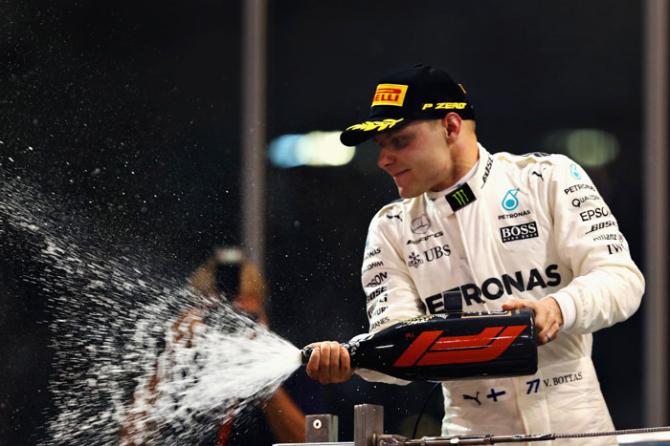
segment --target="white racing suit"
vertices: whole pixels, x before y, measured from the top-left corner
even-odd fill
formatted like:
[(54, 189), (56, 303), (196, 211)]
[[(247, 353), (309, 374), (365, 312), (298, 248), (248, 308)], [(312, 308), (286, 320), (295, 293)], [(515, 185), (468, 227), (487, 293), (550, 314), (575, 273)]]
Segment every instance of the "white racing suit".
[[(538, 153), (522, 156), (505, 153), (490, 154), (479, 145), (479, 160), (466, 182), (442, 192), (429, 192), (417, 197), (391, 203), (380, 210), (370, 224), (362, 268), (362, 283), (367, 296), (367, 310), (371, 332), (376, 332), (397, 322), (420, 315), (458, 311), (492, 311), (501, 309), (502, 304), (516, 298), (537, 299), (552, 296), (559, 303), (565, 323), (557, 339), (538, 348), (539, 369), (535, 375), (510, 378), (455, 381), (443, 383), (445, 406), (442, 435), (486, 433), (498, 434), (607, 431), (614, 429), (591, 360), (592, 332), (624, 320), (632, 315), (639, 306), (644, 287), (644, 279), (629, 255), (628, 246), (610, 210), (583, 169), (565, 156)], [(558, 442), (552, 444), (616, 444), (615, 436)], [(360, 373), (365, 379), (392, 382), (399, 380), (363, 369)]]

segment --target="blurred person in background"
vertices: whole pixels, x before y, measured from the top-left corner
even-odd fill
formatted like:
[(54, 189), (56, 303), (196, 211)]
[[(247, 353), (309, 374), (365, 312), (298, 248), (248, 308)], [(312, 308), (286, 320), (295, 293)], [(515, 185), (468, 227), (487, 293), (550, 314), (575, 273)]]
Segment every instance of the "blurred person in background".
[[(371, 220), (363, 258), (362, 283), (366, 295), (370, 332), (376, 332), (403, 320), (426, 314), (531, 308), (534, 314), (538, 347), (538, 372), (532, 376), (443, 382), (445, 409), (442, 434), (490, 433), (495, 434), (607, 431), (614, 429), (591, 359), (593, 332), (629, 318), (639, 308), (645, 281), (630, 256), (628, 246), (611, 211), (584, 170), (566, 156), (535, 153), (520, 156), (504, 153), (490, 154), (476, 139), (474, 109), (463, 87), (442, 70), (424, 65), (417, 65), (385, 75), (376, 88), (367, 120), (346, 128), (340, 136), (344, 145), (355, 146), (373, 137), (379, 148), (377, 165), (391, 176), (402, 199), (385, 206)], [(322, 383), (346, 382), (352, 375), (348, 351), (336, 342), (313, 343), (314, 351), (307, 366), (308, 375)], [(362, 369), (358, 373), (368, 380), (401, 383), (394, 378)], [(559, 444), (617, 444), (613, 436), (598, 439), (566, 441)]]
[[(268, 319), (265, 307), (267, 292), (266, 282), (256, 265), (245, 259), (242, 250), (236, 247), (225, 247), (219, 249), (190, 275), (188, 283), (192, 291), (213, 300), (228, 297), (232, 305), (239, 311), (258, 323), (268, 326)], [(279, 442), (284, 443), (304, 442), (305, 417), (302, 411), (284, 388), (280, 387), (269, 400), (259, 408), (245, 409), (255, 412), (252, 416), (245, 412), (242, 416), (232, 419), (221, 424), (216, 433), (216, 439), (211, 442), (212, 446), (232, 446), (255, 445), (264, 446)], [(171, 328), (173, 342), (191, 342), (197, 325), (203, 323), (204, 314), (202, 309), (186, 309)], [(136, 431), (136, 427), (141, 417), (141, 413), (130, 415), (121, 432), (121, 444), (127, 446), (139, 446), (144, 443), (137, 438), (152, 437), (149, 433)], [(153, 395), (160, 380), (158, 372), (149, 380), (148, 389)]]

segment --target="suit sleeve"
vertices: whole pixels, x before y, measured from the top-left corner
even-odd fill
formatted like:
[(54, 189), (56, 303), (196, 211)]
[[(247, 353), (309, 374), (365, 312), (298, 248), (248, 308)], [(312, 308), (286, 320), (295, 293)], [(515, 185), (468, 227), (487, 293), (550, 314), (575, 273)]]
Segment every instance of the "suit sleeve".
[[(399, 248), (398, 240), (401, 240), (402, 216), (397, 210), (391, 211), (385, 208), (377, 214), (370, 224), (362, 266), (361, 280), (366, 299), (366, 309), (369, 322), (369, 333), (375, 333), (395, 323), (421, 315), (425, 313), (424, 309)], [(360, 368), (357, 373), (367, 380), (399, 384), (403, 384), (408, 382), (376, 372)], [(387, 213), (393, 217), (387, 217)]]
[(408, 267), (404, 261), (399, 248), (401, 221), (397, 218), (391, 220), (384, 215), (382, 210), (373, 220), (369, 228), (361, 274), (362, 285), (366, 296), (366, 307), (369, 324), (369, 332), (375, 333), (397, 322), (415, 317), (424, 313), (420, 298), (408, 271)]
[(642, 274), (631, 258), (627, 242), (619, 229), (617, 220), (584, 170), (570, 159), (561, 155), (556, 155), (547, 190), (551, 215), (554, 226), (554, 240), (558, 252), (563, 262), (571, 267), (573, 279), (568, 285), (552, 295), (557, 301), (563, 313), (564, 321), (563, 330), (573, 333), (590, 333), (627, 319), (637, 310), (640, 304), (645, 284)]

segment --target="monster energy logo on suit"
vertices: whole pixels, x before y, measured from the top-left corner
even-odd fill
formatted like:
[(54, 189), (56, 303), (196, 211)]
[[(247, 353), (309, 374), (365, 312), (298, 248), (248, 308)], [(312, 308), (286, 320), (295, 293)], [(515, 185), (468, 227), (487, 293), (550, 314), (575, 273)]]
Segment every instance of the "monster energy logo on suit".
[(446, 195), (446, 199), (454, 212), (466, 206), (476, 200), (475, 196), (468, 184), (466, 183), (456, 189), (450, 193)]

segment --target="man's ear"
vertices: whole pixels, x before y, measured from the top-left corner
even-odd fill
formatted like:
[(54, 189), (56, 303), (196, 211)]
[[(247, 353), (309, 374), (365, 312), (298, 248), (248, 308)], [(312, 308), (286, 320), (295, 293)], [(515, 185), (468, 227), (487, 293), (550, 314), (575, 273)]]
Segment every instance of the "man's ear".
[(447, 140), (450, 142), (456, 139), (460, 133), (462, 126), (462, 119), (459, 114), (453, 112), (449, 112), (442, 118), (441, 123), (444, 129)]

